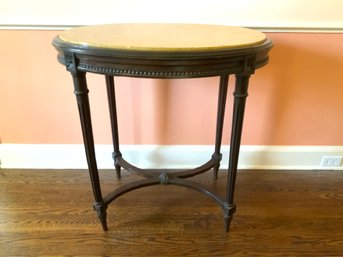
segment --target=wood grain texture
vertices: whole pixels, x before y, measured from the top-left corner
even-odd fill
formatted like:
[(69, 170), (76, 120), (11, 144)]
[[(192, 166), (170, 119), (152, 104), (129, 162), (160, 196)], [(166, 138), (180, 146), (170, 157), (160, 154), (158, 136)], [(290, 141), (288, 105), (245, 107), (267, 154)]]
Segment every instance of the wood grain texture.
[[(222, 210), (212, 201), (205, 196), (189, 189), (173, 186), (154, 186), (133, 191), (119, 198), (110, 205), (108, 211), (109, 232), (103, 232), (92, 208), (92, 195), (87, 171), (73, 170), (0, 170), (0, 256), (343, 256), (343, 172), (336, 171), (239, 171), (237, 179), (237, 187), (235, 196), (237, 209), (228, 234), (224, 231)], [(104, 194), (124, 183), (138, 178), (125, 172), (121, 181), (116, 180), (114, 171), (100, 171)], [(207, 173), (193, 179), (203, 183), (223, 194), (225, 190), (225, 172), (220, 171), (218, 181), (212, 181), (212, 173)]]

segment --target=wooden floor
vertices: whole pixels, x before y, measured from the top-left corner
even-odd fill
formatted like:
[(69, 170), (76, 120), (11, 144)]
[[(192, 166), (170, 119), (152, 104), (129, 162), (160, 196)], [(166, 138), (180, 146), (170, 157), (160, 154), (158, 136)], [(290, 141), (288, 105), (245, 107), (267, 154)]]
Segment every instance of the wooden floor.
[[(224, 230), (222, 210), (210, 199), (195, 191), (177, 186), (154, 186), (134, 191), (119, 198), (111, 204), (108, 210), (109, 232), (103, 232), (92, 208), (92, 196), (87, 172), (79, 170), (2, 170), (0, 172), (0, 256), (150, 256), (312, 256), (343, 256), (343, 171), (240, 171), (237, 179), (236, 198), (237, 210), (231, 225), (231, 231), (227, 234)], [(124, 172), (122, 181), (117, 181), (112, 171), (101, 171), (104, 193), (128, 181), (131, 181), (137, 177)], [(225, 172), (220, 172), (218, 181), (213, 181), (211, 172), (193, 179), (203, 183), (223, 194), (225, 190)]]

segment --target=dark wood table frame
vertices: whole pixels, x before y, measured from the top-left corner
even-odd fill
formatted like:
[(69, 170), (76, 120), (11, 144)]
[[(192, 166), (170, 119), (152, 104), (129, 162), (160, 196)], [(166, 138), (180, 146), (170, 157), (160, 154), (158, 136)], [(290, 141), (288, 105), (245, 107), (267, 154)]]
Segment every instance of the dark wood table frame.
[[(107, 230), (106, 211), (109, 204), (118, 197), (130, 191), (144, 187), (159, 184), (172, 184), (194, 189), (207, 195), (220, 205), (224, 212), (225, 227), (227, 231), (236, 208), (234, 201), (234, 194), (243, 120), (249, 80), (255, 69), (264, 66), (268, 61), (268, 53), (272, 45), (271, 40), (267, 38), (264, 42), (253, 46), (223, 50), (181, 51), (150, 51), (100, 48), (68, 43), (56, 37), (52, 43), (58, 51), (58, 59), (72, 75), (82, 128), (84, 142), (90, 177), (95, 201), (94, 208), (101, 222), (103, 230)], [(162, 169), (141, 169), (125, 161), (120, 150), (117, 118), (114, 76), (173, 79), (178, 78), (194, 78), (220, 76), (215, 146), (213, 155), (208, 162), (194, 169), (176, 172)], [(121, 176), (121, 168), (141, 175), (145, 178), (136, 182), (132, 182), (116, 189), (104, 197), (101, 190), (95, 152), (87, 84), (86, 77), (87, 72), (105, 75), (110, 113), (114, 153), (113, 151), (114, 166), (119, 180)], [(220, 152), (229, 75), (235, 75), (234, 103), (230, 147), (226, 197), (222, 197), (198, 183), (185, 179), (213, 169), (216, 178), (222, 156)]]

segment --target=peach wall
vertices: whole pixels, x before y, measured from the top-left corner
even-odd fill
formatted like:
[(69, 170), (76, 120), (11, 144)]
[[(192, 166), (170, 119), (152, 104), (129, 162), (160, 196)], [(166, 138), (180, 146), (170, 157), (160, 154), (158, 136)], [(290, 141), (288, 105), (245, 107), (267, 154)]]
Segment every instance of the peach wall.
[[(257, 71), (251, 80), (244, 127), (243, 144), (256, 145), (343, 145), (343, 120), (342, 116), (343, 104), (343, 34), (270, 33), (275, 45), (271, 53), (271, 61), (267, 66)], [(32, 31), (0, 30), (0, 39), (2, 43), (0, 50), (0, 137), (1, 143), (31, 143), (36, 144), (81, 143), (82, 139), (71, 78), (63, 66), (57, 63), (55, 50), (51, 45), (51, 40), (59, 31)], [(120, 128), (121, 144), (213, 144), (218, 78), (212, 78), (181, 80), (161, 80), (116, 78)], [(90, 94), (96, 143), (110, 143), (110, 132), (104, 82), (101, 76), (90, 74), (89, 79)], [(230, 115), (226, 116), (224, 136), (224, 143), (228, 144), (230, 121)], [(227, 114), (231, 112), (232, 81), (231, 77)]]

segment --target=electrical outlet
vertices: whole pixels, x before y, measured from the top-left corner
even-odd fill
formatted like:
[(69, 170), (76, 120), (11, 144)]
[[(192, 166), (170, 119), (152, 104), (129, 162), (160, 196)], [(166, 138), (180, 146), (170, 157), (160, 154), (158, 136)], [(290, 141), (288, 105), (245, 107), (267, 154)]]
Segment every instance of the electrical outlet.
[(321, 164), (321, 167), (339, 167), (343, 164), (342, 163), (343, 156), (323, 156)]

